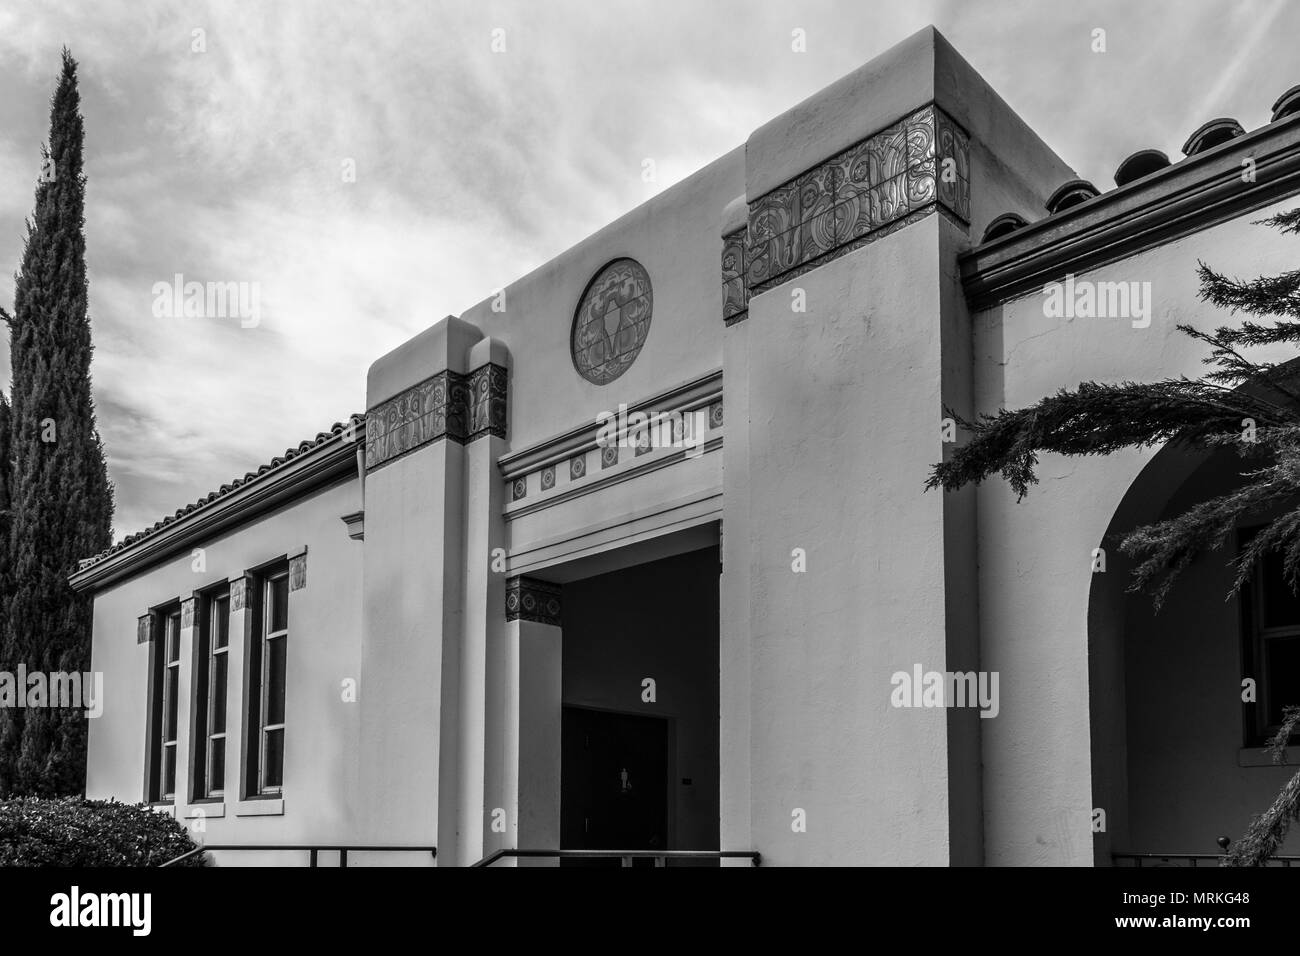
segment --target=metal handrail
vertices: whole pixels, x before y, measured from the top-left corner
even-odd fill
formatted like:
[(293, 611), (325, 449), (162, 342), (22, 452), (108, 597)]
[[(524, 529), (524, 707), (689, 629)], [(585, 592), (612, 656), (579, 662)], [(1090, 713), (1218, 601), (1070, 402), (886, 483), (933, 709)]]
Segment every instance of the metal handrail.
[(181, 862), (195, 855), (208, 851), (309, 851), (309, 867), (317, 868), (319, 851), (340, 852), (340, 868), (347, 868), (348, 851), (365, 852), (426, 852), (436, 859), (437, 851), (435, 846), (389, 845), (327, 845), (321, 844), (307, 845), (241, 844), (212, 845), (208, 844), (189, 851), (161, 864), (160, 867), (168, 867)]
[(750, 859), (753, 866), (761, 866), (761, 853), (754, 851), (670, 850), (656, 851), (634, 850), (550, 849), (501, 849), (470, 865), (473, 867), (487, 867), (504, 858), (607, 859), (621, 859), (623, 867), (631, 867), (633, 859), (654, 859), (656, 867), (665, 867), (667, 859)]

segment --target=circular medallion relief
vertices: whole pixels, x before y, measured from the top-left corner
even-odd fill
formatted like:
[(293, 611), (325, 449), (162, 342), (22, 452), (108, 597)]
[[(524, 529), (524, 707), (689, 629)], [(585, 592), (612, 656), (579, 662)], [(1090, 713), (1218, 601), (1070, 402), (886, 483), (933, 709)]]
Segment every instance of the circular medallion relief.
[(571, 335), (571, 352), (575, 368), (587, 380), (598, 385), (608, 384), (625, 372), (635, 360), (648, 334), (652, 312), (652, 294), (649, 275), (639, 263), (629, 258), (621, 258), (608, 263), (588, 285), (577, 308)]

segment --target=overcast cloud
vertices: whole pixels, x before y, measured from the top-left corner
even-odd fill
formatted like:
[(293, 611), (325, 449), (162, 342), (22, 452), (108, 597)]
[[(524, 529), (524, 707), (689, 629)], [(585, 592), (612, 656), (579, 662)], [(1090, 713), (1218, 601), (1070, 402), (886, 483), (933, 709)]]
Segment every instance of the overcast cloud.
[[(746, 139), (752, 129), (931, 22), (1071, 166), (1106, 190), (1118, 161), (1135, 149), (1152, 145), (1175, 157), (1188, 132), (1212, 116), (1233, 116), (1249, 130), (1267, 122), (1272, 99), (1299, 80), (1300, 3), (1258, 2), (751, 2), (589, 0), (585, 2), (174, 2), (115, 0), (50, 3), (0, 0), (0, 273), (17, 270), (63, 44), (78, 58), (87, 131), (87, 231), (97, 411), (117, 492), (116, 536), (135, 531), (363, 407), (365, 370), (373, 359), (444, 315), (461, 311)], [(191, 280), (260, 282), (261, 323), (249, 329), (232, 320), (154, 318), (151, 286), (178, 273)], [(1108, 53), (1091, 52), (1091, 30), (1107, 30)], [(806, 30), (807, 53), (791, 52), (791, 30)], [(491, 52), (492, 30), (505, 30), (506, 53)], [(642, 182), (641, 163), (656, 160), (657, 182)], [(12, 282), (0, 282), (0, 305), (12, 307)], [(0, 381), (8, 381), (7, 343), (0, 347)], [(342, 163), (356, 163), (356, 183), (343, 183)], [(203, 29), (206, 52), (191, 52), (195, 29)]]

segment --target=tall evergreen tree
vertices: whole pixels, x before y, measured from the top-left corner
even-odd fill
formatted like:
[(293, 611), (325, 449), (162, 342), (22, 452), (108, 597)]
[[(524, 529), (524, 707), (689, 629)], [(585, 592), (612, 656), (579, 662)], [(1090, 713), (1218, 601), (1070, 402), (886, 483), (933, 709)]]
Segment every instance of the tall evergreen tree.
[[(87, 306), (84, 225), (83, 127), (75, 61), (65, 48), (60, 79), (51, 104), (49, 144), (35, 196), (10, 324), (12, 374), (10, 422), (11, 468), (8, 491), (11, 499), (7, 560), (10, 586), (4, 624), (7, 653), (31, 671), (70, 672), (90, 669), (91, 601), (74, 593), (67, 582), (79, 559), (95, 554), (111, 544), (112, 492), (95, 420), (90, 374), (92, 346)], [(46, 795), (81, 793), (84, 789), (86, 723), (81, 709), (50, 707), (10, 711), (10, 724), (0, 734), (0, 745), (19, 743), (4, 784), (10, 792)]]
[[(1106, 455), (1126, 447), (1172, 446), (1209, 451), (1233, 448), (1243, 459), (1243, 481), (1236, 490), (1195, 505), (1167, 519), (1130, 531), (1119, 544), (1122, 551), (1137, 560), (1132, 590), (1148, 592), (1158, 610), (1179, 574), (1200, 554), (1226, 545), (1241, 518), (1261, 517), (1282, 505), (1281, 514), (1266, 522), (1237, 557), (1232, 594), (1242, 587), (1265, 552), (1281, 553), (1285, 576), (1293, 590), (1300, 590), (1300, 470), (1300, 374), (1298, 362), (1255, 362), (1242, 353), (1254, 346), (1300, 345), (1300, 269), (1249, 280), (1230, 279), (1202, 263), (1199, 267), (1200, 297), (1214, 306), (1257, 317), (1277, 317), (1274, 321), (1245, 320), (1239, 327), (1219, 327), (1212, 335), (1181, 324), (1177, 329), (1209, 346), (1204, 377), (1111, 385), (1087, 382), (1016, 411), (1003, 410), (963, 424), (973, 437), (933, 470), (926, 486), (953, 490), (999, 474), (1022, 499), (1036, 479), (1037, 454), (1044, 451), (1070, 456)], [(1291, 823), (1300, 818), (1300, 775), (1298, 771), (1225, 858), (1225, 865), (1261, 865), (1281, 844)], [(1300, 708), (1287, 708), (1280, 732), (1268, 743), (1278, 763), (1294, 730), (1300, 729)], [(1286, 234), (1300, 234), (1300, 208), (1262, 221)], [(1244, 419), (1255, 422), (1254, 441), (1244, 440)]]
[[(11, 506), (9, 492), (10, 470), (10, 406), (7, 398), (0, 392), (0, 671), (14, 672), (15, 655), (11, 653), (5, 627), (6, 608), (10, 591), (8, 549)], [(15, 729), (20, 730), (20, 725), (13, 727), (4, 708), (0, 708), (0, 795), (6, 794), (13, 771), (14, 760), (20, 746), (20, 735), (12, 734)], [(0, 309), (0, 316), (8, 322), (9, 316)]]

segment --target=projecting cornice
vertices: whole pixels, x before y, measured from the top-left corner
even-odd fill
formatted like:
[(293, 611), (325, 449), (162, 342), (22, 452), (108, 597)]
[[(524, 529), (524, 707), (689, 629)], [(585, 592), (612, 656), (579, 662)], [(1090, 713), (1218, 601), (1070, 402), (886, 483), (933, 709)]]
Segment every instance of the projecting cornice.
[(1106, 193), (1073, 206), (968, 251), (960, 259), (964, 288), (971, 307), (980, 309), (1042, 289), (1043, 285), (1135, 254), (1268, 205), (1300, 191), (1300, 114), (1278, 120)]
[(77, 591), (97, 590), (192, 547), (201, 546), (217, 534), (246, 523), (311, 491), (358, 475), (357, 454), (364, 441), (364, 422), (356, 418), (350, 427), (339, 426), (316, 443), (267, 470), (247, 476), (243, 483), (201, 504), (191, 506), (176, 517), (83, 563), (83, 567), (69, 578), (71, 585)]

